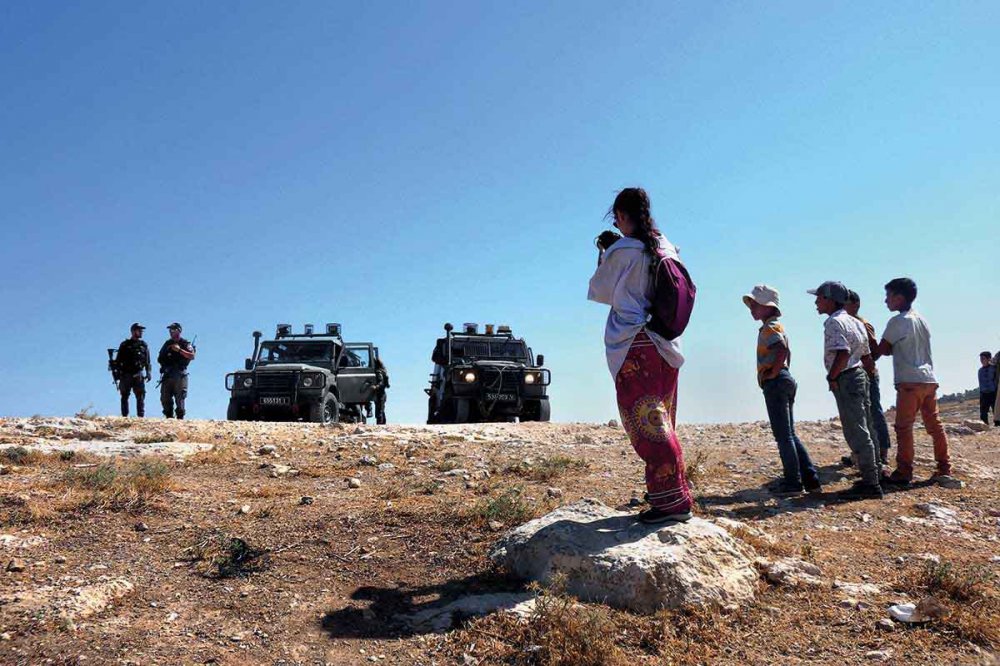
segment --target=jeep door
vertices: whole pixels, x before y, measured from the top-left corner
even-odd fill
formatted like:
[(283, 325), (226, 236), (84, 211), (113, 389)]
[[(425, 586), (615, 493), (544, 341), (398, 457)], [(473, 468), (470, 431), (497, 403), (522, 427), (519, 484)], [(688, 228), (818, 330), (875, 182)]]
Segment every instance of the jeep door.
[(340, 398), (343, 403), (366, 403), (374, 399), (376, 378), (374, 367), (375, 352), (373, 346), (368, 343), (345, 343), (337, 360), (337, 382), (340, 393)]

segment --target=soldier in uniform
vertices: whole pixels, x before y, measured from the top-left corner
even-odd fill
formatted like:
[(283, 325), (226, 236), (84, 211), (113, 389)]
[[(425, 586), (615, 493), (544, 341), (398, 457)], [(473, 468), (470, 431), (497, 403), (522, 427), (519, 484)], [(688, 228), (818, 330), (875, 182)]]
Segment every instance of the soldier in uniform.
[(136, 400), (136, 413), (138, 417), (144, 417), (145, 383), (151, 379), (151, 366), (149, 349), (147, 343), (142, 338), (145, 327), (137, 323), (133, 323), (130, 328), (131, 336), (120, 344), (116, 356), (116, 363), (120, 377), (118, 385), (121, 397), (121, 415), (126, 418), (129, 414), (129, 404), (130, 394), (134, 393)]
[(181, 337), (182, 327), (179, 323), (174, 322), (167, 327), (170, 337), (162, 346), (158, 356), (161, 375), (161, 403), (165, 417), (183, 419), (186, 412), (185, 407), (188, 385), (188, 365), (195, 356), (195, 350), (190, 342)]
[(381, 425), (386, 423), (385, 409), (386, 399), (386, 390), (390, 387), (388, 371), (380, 358), (376, 358), (374, 362), (376, 375), (375, 398), (375, 407), (376, 423)]

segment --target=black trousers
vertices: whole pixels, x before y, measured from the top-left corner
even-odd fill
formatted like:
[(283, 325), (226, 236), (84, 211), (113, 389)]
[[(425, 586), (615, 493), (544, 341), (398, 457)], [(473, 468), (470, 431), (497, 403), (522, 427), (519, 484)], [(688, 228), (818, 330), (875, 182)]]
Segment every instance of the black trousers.
[(163, 409), (163, 413), (166, 418), (173, 418), (176, 414), (176, 418), (183, 419), (186, 413), (185, 402), (187, 396), (188, 384), (188, 379), (187, 375), (167, 375), (162, 379), (161, 386), (161, 404)]
[[(994, 392), (980, 392), (980, 417), (983, 422), (989, 423), (989, 412), (994, 409), (994, 405), (996, 400), (997, 392), (993, 391)], [(993, 418), (997, 418), (996, 412)]]
[(386, 424), (385, 408), (386, 400), (386, 395), (384, 390), (380, 390), (376, 393), (375, 400), (375, 404), (376, 424)]
[(130, 395), (134, 393), (136, 400), (136, 413), (138, 417), (144, 417), (144, 404), (146, 391), (145, 382), (141, 373), (138, 374), (122, 376), (119, 381), (119, 389), (121, 397), (121, 415), (126, 418), (129, 414), (129, 405)]

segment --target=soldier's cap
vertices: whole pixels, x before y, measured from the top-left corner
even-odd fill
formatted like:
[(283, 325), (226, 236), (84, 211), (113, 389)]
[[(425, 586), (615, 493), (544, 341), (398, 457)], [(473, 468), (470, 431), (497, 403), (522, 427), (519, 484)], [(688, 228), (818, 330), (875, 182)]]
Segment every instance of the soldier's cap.
[(848, 302), (849, 291), (845, 285), (837, 281), (825, 281), (820, 286), (815, 289), (806, 290), (808, 294), (820, 296), (827, 298), (841, 304)]
[(138, 329), (141, 330), (145, 330), (146, 327), (137, 322), (136, 322), (131, 325), (130, 330), (134, 330)]
[(182, 327), (180, 323), (174, 322), (167, 326), (168, 331), (169, 330), (182, 330)]

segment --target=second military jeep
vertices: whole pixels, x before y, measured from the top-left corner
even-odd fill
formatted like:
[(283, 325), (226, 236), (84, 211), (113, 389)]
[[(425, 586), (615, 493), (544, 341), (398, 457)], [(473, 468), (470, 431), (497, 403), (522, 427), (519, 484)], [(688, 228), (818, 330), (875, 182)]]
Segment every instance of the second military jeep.
[(546, 388), (550, 382), (550, 372), (543, 368), (544, 358), (541, 354), (536, 358), (523, 339), (514, 337), (509, 327), (486, 325), (484, 334), (480, 334), (478, 324), (464, 324), (463, 332), (455, 332), (450, 324), (445, 324), (445, 337), (438, 339), (431, 358), (434, 364), (430, 388), (424, 390), (429, 398), (427, 423), (462, 423), (476, 421), (550, 421), (550, 406)]
[(274, 339), (261, 342), (262, 333), (254, 332), (254, 354), (246, 360), (245, 370), (226, 374), (226, 387), (231, 393), (227, 414), (227, 420), (308, 421), (322, 423), (343, 421), (365, 423), (369, 404), (374, 400), (377, 383), (375, 364), (379, 351), (371, 342), (343, 342), (340, 324), (327, 324), (324, 332), (316, 333), (312, 325), (307, 324), (302, 334), (293, 334), (289, 324), (279, 324)]

